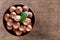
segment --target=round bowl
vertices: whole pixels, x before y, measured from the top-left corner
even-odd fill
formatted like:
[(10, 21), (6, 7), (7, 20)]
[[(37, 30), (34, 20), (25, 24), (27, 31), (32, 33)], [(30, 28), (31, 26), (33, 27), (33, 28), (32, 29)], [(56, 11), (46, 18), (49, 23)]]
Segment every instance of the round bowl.
[[(6, 26), (7, 26), (7, 23), (4, 18), (5, 14), (8, 13), (10, 14), (9, 8), (12, 6), (10, 6), (5, 12), (3, 16), (3, 24), (6, 30), (11, 34), (17, 36), (14, 31), (10, 30), (8, 30)], [(32, 23), (31, 21), (32, 25), (32, 29), (34, 27), (35, 19), (35, 18), (34, 14), (30, 8), (29, 9), (28, 11), (32, 12), (33, 16), (31, 19)], [(18, 6), (22, 6), (21, 7), (25, 5), (21, 4), (17, 4), (15, 5), (11, 5), (16, 7)], [(28, 34), (30, 32), (25, 32), (27, 33), (22, 33), (21, 37), (22, 36)]]

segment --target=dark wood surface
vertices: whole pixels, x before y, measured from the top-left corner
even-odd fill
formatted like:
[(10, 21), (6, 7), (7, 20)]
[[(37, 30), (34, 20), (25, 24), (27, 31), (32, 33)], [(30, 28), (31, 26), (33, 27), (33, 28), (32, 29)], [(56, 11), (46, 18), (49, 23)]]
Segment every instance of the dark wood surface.
[[(60, 40), (60, 0), (0, 0), (0, 40)], [(11, 5), (15, 5), (16, 4), (26, 4), (31, 8), (35, 15), (35, 24), (33, 30), (33, 31), (28, 34), (24, 36), (19, 36), (19, 37), (12, 35), (6, 31), (3, 25), (3, 21), (2, 20), (4, 12), (8, 9), (7, 8), (11, 6)]]

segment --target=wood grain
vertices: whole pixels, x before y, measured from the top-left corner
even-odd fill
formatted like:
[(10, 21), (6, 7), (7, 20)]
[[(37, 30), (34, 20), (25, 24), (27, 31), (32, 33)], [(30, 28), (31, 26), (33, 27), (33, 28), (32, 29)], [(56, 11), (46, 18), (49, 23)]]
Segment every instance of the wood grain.
[[(60, 40), (60, 0), (0, 0), (0, 40)], [(3, 25), (3, 21), (2, 20), (4, 12), (6, 11), (9, 6), (14, 5), (16, 4), (26, 4), (31, 8), (35, 15), (35, 23), (33, 31), (28, 34), (24, 36), (19, 36), (21, 37), (14, 36), (7, 32), (4, 27)]]

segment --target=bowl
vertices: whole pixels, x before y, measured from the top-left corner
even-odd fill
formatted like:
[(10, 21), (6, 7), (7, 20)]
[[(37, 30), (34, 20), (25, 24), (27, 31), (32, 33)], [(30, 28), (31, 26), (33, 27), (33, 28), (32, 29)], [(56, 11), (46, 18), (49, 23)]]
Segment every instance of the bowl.
[[(9, 8), (12, 6), (10, 6), (5, 12), (3, 16), (3, 24), (5, 28), (7, 31), (8, 32), (13, 35), (17, 36), (14, 31), (10, 30), (7, 29), (7, 23), (5, 19), (4, 18), (5, 14), (8, 13), (10, 14)], [(28, 11), (32, 12), (33, 15), (31, 19), (32, 29), (34, 27), (35, 19), (35, 18), (34, 14), (30, 8), (29, 9)], [(11, 5), (16, 7), (19, 6), (23, 7), (25, 5), (21, 4), (17, 4), (15, 5)], [(28, 34), (30, 32), (25, 32), (27, 33), (23, 33), (19, 36), (22, 36)]]

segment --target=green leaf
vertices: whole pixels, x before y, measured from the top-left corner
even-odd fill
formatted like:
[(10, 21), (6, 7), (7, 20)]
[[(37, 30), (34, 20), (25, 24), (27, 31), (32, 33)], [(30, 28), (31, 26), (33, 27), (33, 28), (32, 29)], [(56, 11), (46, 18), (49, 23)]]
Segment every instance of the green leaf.
[(23, 12), (20, 14), (21, 18), (20, 23), (24, 21), (27, 17), (28, 16), (28, 12), (26, 11), (24, 12)]

